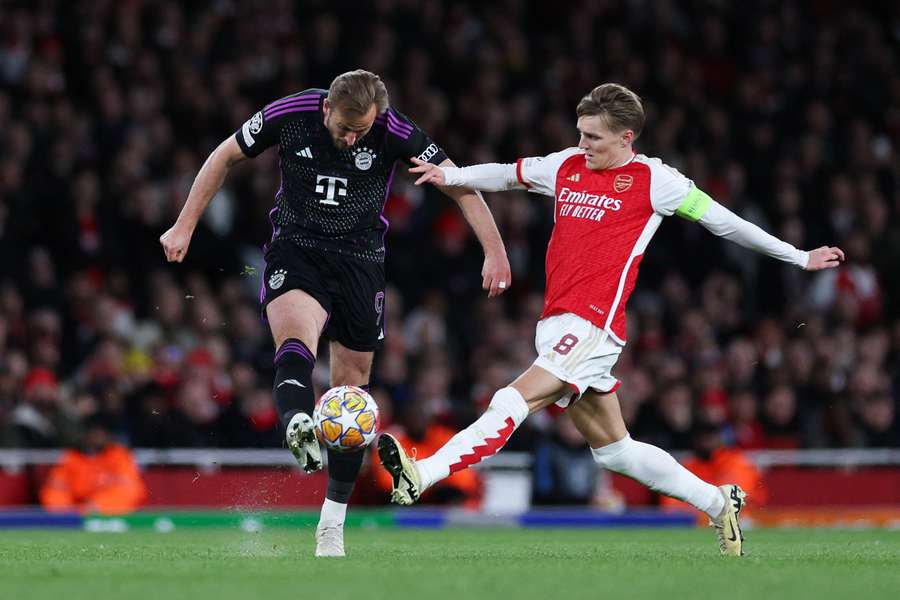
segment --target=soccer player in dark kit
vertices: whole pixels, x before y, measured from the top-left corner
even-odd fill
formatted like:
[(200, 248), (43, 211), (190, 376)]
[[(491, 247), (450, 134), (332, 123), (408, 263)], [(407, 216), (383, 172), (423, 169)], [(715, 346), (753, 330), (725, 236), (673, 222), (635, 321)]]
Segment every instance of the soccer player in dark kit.
[[(183, 261), (194, 229), (208, 203), (221, 186), (229, 168), (243, 159), (255, 157), (271, 146), (278, 145), (282, 182), (270, 215), (273, 232), (265, 251), (266, 266), (260, 294), (263, 313), (268, 319), (276, 349), (273, 394), (290, 449), (305, 472), (322, 469), (322, 459), (311, 416), (315, 401), (311, 377), (321, 334), (329, 338), (331, 385), (368, 386), (374, 350), (383, 342), (385, 235), (388, 227), (383, 211), (398, 158), (412, 165), (412, 158), (442, 166), (453, 166), (442, 149), (406, 117), (389, 106), (387, 90), (378, 76), (361, 69), (337, 76), (328, 90), (310, 89), (269, 103), (213, 151), (199, 172), (176, 223), (160, 239), (168, 261)], [(328, 450), (328, 488), (316, 533), (316, 556), (344, 556), (343, 527), (348, 501), (363, 460), (363, 452), (341, 453)], [(504, 292), (512, 282), (505, 249), (490, 212), (479, 194), (466, 188), (446, 187), (441, 190), (456, 201), (484, 249), (483, 286), (492, 297)]]

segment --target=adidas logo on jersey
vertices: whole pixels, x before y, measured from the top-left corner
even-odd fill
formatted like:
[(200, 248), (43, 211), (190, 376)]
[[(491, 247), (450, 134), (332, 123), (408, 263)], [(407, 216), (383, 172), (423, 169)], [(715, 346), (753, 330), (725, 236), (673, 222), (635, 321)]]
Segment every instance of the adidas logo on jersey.
[(305, 147), (303, 150), (295, 152), (297, 156), (311, 159), (313, 156), (310, 147)]
[(576, 183), (580, 181), (580, 173), (576, 173), (566, 178), (564, 178), (568, 181), (574, 182)]

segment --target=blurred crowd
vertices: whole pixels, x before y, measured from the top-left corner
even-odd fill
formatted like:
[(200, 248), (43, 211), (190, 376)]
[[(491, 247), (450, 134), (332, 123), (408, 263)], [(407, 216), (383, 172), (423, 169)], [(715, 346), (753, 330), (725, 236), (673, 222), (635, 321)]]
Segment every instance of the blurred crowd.
[[(629, 342), (616, 368), (624, 414), (633, 436), (671, 450), (688, 449), (698, 426), (713, 426), (728, 447), (761, 448), (900, 446), (897, 412), (900, 384), (900, 4), (884, 3), (864, 9), (833, 2), (753, 2), (591, 1), (566, 3), (385, 0), (355, 2), (100, 0), (88, 2), (4, 1), (0, 40), (0, 446), (49, 447), (77, 445), (89, 420), (102, 417), (120, 441), (134, 447), (269, 447), (283, 444), (271, 398), (273, 346), (256, 301), (270, 208), (279, 178), (275, 151), (236, 167), (206, 213), (182, 265), (167, 265), (157, 237), (172, 224), (208, 152), (267, 102), (309, 87), (327, 87), (336, 74), (362, 66), (385, 77), (394, 107), (411, 117), (461, 165), (542, 155), (577, 143), (574, 108), (582, 95), (601, 82), (616, 80), (644, 98), (649, 123), (635, 147), (678, 168), (721, 203), (799, 248), (840, 245), (848, 261), (839, 269), (813, 275), (721, 241), (696, 224), (667, 219), (650, 248), (629, 307)], [(552, 225), (552, 200), (518, 191), (486, 196), (508, 248), (514, 284), (502, 298), (489, 300), (480, 288), (481, 249), (452, 201), (398, 177), (388, 201), (386, 344), (377, 355), (371, 384), (387, 423), (408, 427), (411, 438), (433, 426), (453, 430), (471, 421), (495, 392), (533, 362), (533, 330), (542, 305), (544, 251)], [(511, 449), (537, 451), (541, 464), (582, 444), (558, 414), (532, 418), (510, 441)], [(315, 372), (320, 391), (327, 387), (327, 360)]]

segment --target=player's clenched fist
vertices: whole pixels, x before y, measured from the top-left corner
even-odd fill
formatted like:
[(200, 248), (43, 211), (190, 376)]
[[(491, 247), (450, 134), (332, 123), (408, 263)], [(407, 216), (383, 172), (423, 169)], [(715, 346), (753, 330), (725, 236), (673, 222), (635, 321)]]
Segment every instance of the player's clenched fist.
[(187, 252), (191, 237), (191, 233), (180, 230), (177, 226), (173, 226), (160, 237), (159, 240), (163, 247), (168, 262), (182, 262)]
[(814, 271), (837, 267), (845, 258), (844, 252), (838, 247), (833, 247), (823, 246), (809, 252), (809, 257), (808, 262), (805, 268), (808, 271)]
[(421, 185), (427, 183), (431, 183), (438, 186), (445, 186), (445, 177), (442, 168), (434, 164), (425, 162), (413, 156), (411, 159), (416, 166), (409, 169), (409, 173), (421, 174), (415, 182), (416, 185)]

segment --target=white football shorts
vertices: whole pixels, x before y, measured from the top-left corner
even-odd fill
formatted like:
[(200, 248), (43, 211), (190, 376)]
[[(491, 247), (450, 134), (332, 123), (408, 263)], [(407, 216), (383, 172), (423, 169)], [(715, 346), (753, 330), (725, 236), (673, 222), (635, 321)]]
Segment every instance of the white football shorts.
[(611, 339), (607, 333), (589, 321), (572, 313), (565, 313), (545, 318), (537, 323), (535, 345), (538, 356), (534, 363), (570, 385), (572, 389), (555, 403), (565, 408), (590, 388), (606, 393), (615, 391), (621, 383), (610, 373), (624, 347)]

